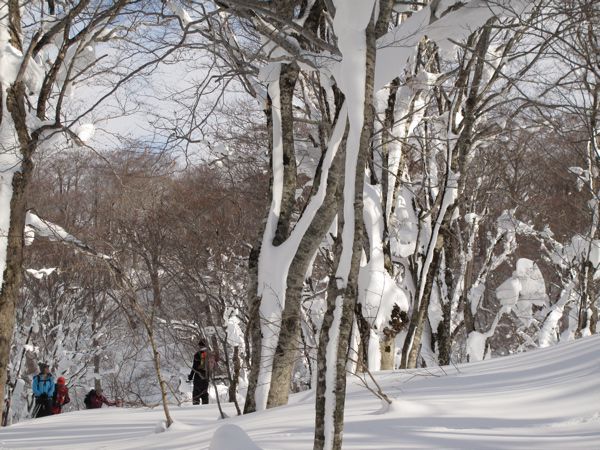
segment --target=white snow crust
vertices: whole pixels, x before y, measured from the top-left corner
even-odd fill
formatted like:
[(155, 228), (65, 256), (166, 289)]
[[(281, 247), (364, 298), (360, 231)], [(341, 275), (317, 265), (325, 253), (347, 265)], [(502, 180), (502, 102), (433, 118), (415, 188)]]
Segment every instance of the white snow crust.
[[(381, 401), (349, 377), (344, 432), (344, 450), (448, 449), (500, 449), (589, 450), (598, 448), (600, 441), (600, 378), (597, 373), (600, 362), (600, 335), (543, 349), (501, 358), (440, 369), (378, 372), (374, 375), (382, 388), (393, 401), (393, 406), (382, 411)], [(113, 450), (137, 449), (202, 450), (304, 450), (312, 447), (314, 424), (314, 395), (312, 391), (291, 395), (289, 405), (236, 418), (232, 404), (224, 404), (230, 419), (220, 420), (217, 405), (172, 407), (175, 425), (165, 433), (154, 433), (157, 422), (164, 419), (161, 408), (103, 408), (98, 410), (71, 412), (45, 418), (25, 421), (0, 430), (1, 447), (13, 449), (51, 449), (72, 450), (109, 448)]]

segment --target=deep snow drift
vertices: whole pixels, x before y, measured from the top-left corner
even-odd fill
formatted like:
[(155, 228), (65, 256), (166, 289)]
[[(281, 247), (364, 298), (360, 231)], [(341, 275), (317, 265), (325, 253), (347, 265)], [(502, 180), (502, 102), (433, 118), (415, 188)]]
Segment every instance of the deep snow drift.
[[(452, 448), (462, 449), (600, 449), (600, 335), (581, 340), (523, 354), (461, 366), (412, 371), (381, 372), (376, 376), (387, 394), (398, 399), (387, 412), (381, 414), (381, 402), (357, 382), (355, 376), (349, 379), (344, 440), (344, 449)], [(228, 450), (302, 450), (312, 448), (314, 403), (313, 393), (307, 392), (291, 396), (290, 405), (241, 417), (218, 420), (217, 405), (171, 408), (176, 422), (169, 431), (156, 435), (155, 430), (161, 419), (161, 410), (105, 408), (100, 410), (76, 412), (20, 423), (0, 431), (0, 448), (60, 449), (197, 449)], [(233, 409), (228, 407), (228, 413), (233, 417)]]

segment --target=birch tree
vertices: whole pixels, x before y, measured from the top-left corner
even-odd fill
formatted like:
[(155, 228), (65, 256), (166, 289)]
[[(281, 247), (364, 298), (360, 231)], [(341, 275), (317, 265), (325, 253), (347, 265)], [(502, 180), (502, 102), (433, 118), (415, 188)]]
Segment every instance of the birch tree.
[[(524, 12), (526, 2), (505, 2), (501, 5), (475, 2), (471, 4), (434, 2), (424, 8), (408, 11), (406, 20), (399, 21), (392, 2), (358, 2), (274, 2), (266, 4), (243, 1), (225, 0), (214, 5), (214, 9), (204, 15), (199, 5), (192, 3), (191, 9), (197, 16), (173, 6), (186, 29), (197, 30), (210, 41), (208, 17), (219, 18), (219, 36), (236, 62), (258, 59), (247, 57), (260, 53), (264, 62), (239, 76), (248, 91), (264, 101), (269, 137), (271, 169), (271, 202), (260, 247), (251, 257), (256, 275), (256, 295), (251, 294), (249, 332), (252, 336), (252, 370), (245, 412), (286, 403), (289, 389), (290, 364), (298, 347), (299, 297), (314, 254), (335, 219), (334, 259), (328, 289), (328, 307), (320, 334), (316, 448), (339, 448), (341, 441), (346, 363), (356, 302), (359, 295), (358, 281), (364, 234), (363, 201), (364, 179), (373, 133), (375, 111), (374, 94), (405, 73), (412, 64), (422, 42), (428, 41), (449, 53), (496, 15), (514, 17)], [(447, 158), (446, 189), (437, 197), (439, 221), (434, 220), (422, 266), (424, 283), (418, 288), (415, 311), (427, 312), (425, 287), (432, 284), (437, 272), (435, 263), (430, 271), (443, 217), (448, 224), (454, 210), (453, 192), (460, 179), (452, 158)], [(311, 194), (306, 202), (298, 202), (295, 193), (298, 181), (298, 150), (294, 124), (307, 119), (324, 123), (325, 127), (315, 127), (320, 153), (317, 168), (311, 175)], [(463, 91), (452, 105), (455, 127), (463, 126), (470, 131), (460, 142), (464, 145), (472, 135), (472, 117), (462, 123)], [(419, 345), (410, 338), (411, 359), (416, 361)], [(379, 238), (371, 250), (379, 252), (385, 240)], [(313, 91), (298, 88), (309, 85), (307, 79), (315, 82)], [(398, 103), (411, 105), (411, 99), (401, 98)], [(294, 101), (303, 102), (304, 108), (294, 108)], [(265, 92), (255, 88), (261, 84), (267, 87)], [(458, 27), (456, 23), (469, 23), (469, 27)], [(484, 38), (480, 48), (488, 49)], [(394, 207), (390, 201), (385, 211)], [(224, 26), (225, 21), (236, 26)]]
[[(403, 46), (401, 50), (383, 45), (377, 52), (374, 30), (382, 26), (377, 22), (383, 19), (387, 30), (386, 8), (380, 8), (378, 18), (374, 17), (374, 10), (366, 10), (360, 15), (362, 22), (344, 5), (335, 4), (334, 31), (339, 16), (340, 31), (336, 33), (343, 58), (340, 64), (357, 64), (352, 71), (354, 78), (359, 78), (361, 85), (355, 80), (351, 92), (345, 91), (344, 76), (337, 80), (349, 106), (348, 122), (349, 126), (346, 154), (346, 169), (344, 173), (343, 207), (338, 215), (338, 228), (336, 276), (330, 282), (328, 293), (328, 308), (321, 331), (319, 346), (319, 380), (317, 394), (317, 419), (315, 435), (315, 448), (340, 448), (345, 394), (345, 374), (353, 313), (357, 297), (357, 279), (361, 253), (363, 189), (364, 176), (374, 117), (373, 96), (383, 79), (387, 83), (391, 82), (394, 74), (389, 73), (389, 66), (400, 72), (386, 57), (405, 57), (392, 60), (403, 68), (423, 35), (430, 35), (442, 48), (448, 38), (459, 39), (470, 35), (459, 32), (453, 36), (435, 33), (436, 28), (465, 14), (474, 14), (481, 27), (495, 14), (491, 8), (467, 12), (451, 7), (443, 11), (436, 11), (437, 3), (416, 13), (396, 28), (381, 37), (379, 44), (391, 43), (388, 39), (396, 41), (403, 32), (410, 34), (408, 41), (415, 39), (413, 46)], [(453, 216), (446, 211), (454, 204), (454, 192), (460, 179), (458, 175), (459, 170), (454, 171), (448, 158), (447, 184), (441, 197), (437, 220), (433, 222), (432, 237), (423, 266), (428, 270), (436, 254), (443, 247), (438, 238), (443, 218)], [(347, 62), (346, 57), (352, 47), (365, 50), (365, 60), (360, 59), (362, 70), (357, 66), (358, 57)], [(422, 303), (428, 284), (421, 284), (416, 298), (417, 310), (427, 312)], [(347, 47), (343, 47), (345, 38), (350, 42), (350, 35), (355, 40)], [(359, 124), (359, 130), (354, 130), (355, 138), (351, 141), (353, 126)], [(415, 360), (417, 350), (412, 350), (409, 359)], [(495, 10), (499, 13), (515, 14), (515, 11)], [(358, 119), (356, 111), (363, 112), (363, 117)], [(365, 22), (370, 11), (372, 22)], [(419, 24), (417, 33), (410, 27)], [(362, 96), (358, 101), (355, 96), (357, 92)], [(357, 72), (365, 75), (357, 77)], [(435, 264), (432, 273), (436, 273)]]

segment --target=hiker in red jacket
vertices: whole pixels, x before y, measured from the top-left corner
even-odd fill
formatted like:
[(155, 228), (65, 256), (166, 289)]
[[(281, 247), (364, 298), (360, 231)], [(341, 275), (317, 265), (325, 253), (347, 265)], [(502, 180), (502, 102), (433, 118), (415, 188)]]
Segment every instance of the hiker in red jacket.
[(109, 401), (103, 394), (102, 388), (97, 390), (92, 389), (86, 396), (84, 400), (84, 403), (87, 409), (96, 409), (101, 408), (104, 403), (108, 406), (118, 406), (117, 402)]
[(54, 393), (52, 399), (51, 414), (60, 414), (62, 411), (62, 407), (70, 402), (69, 391), (67, 386), (65, 378), (61, 376), (62, 377), (58, 377), (57, 382), (55, 386)]

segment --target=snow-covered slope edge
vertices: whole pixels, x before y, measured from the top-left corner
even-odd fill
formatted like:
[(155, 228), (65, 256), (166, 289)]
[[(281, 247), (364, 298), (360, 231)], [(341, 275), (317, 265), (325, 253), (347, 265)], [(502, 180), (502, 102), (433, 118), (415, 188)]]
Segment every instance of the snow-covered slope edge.
[[(379, 414), (380, 402), (351, 378), (349, 382), (344, 447), (350, 449), (454, 448), (461, 449), (599, 449), (600, 445), (600, 335), (565, 344), (519, 355), (452, 368), (378, 373), (377, 378), (385, 392), (398, 400), (386, 414)], [(216, 406), (174, 408), (175, 426), (163, 434), (154, 434), (155, 425), (161, 418), (161, 410), (109, 408), (95, 411), (84, 411), (20, 423), (0, 431), (0, 448), (123, 449), (207, 449), (216, 430), (226, 423), (235, 424), (245, 431), (257, 446), (265, 450), (296, 450), (312, 448), (314, 401), (311, 392), (293, 396), (289, 406), (219, 421)], [(227, 448), (227, 433), (220, 432), (219, 449), (237, 450), (233, 432), (231, 446)]]

